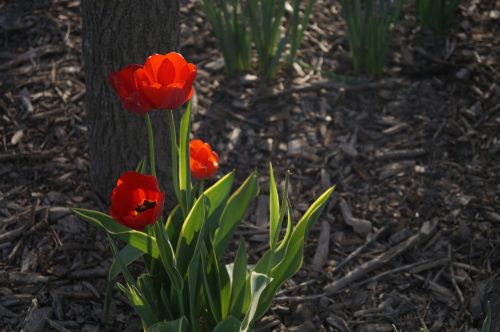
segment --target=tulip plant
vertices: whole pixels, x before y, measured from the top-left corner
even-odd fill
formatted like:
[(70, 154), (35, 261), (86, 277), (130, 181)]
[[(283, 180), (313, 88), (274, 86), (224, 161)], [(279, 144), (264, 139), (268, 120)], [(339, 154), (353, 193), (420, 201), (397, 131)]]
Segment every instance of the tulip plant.
[(462, 0), (416, 0), (416, 7), (417, 15), (421, 25), (429, 27), (439, 33), (444, 33), (449, 27), (454, 20), (455, 14), (461, 1)]
[[(227, 263), (224, 254), (239, 224), (259, 192), (258, 177), (254, 171), (235, 191), (231, 192), (235, 174), (230, 172), (211, 185), (207, 185), (219, 168), (219, 158), (209, 145), (200, 140), (190, 140), (191, 111), (189, 101), (193, 93), (192, 87), (196, 74), (196, 68), (177, 53), (156, 54), (149, 57), (144, 65), (129, 65), (110, 76), (112, 86), (122, 101), (124, 108), (145, 118), (149, 147), (149, 162), (141, 161), (135, 171), (129, 170), (120, 176), (112, 193), (109, 214), (85, 209), (72, 209), (75, 214), (106, 231), (114, 258), (109, 272), (104, 311), (108, 309), (114, 284), (125, 294), (141, 320), (145, 331), (213, 331), (224, 332), (249, 331), (254, 323), (267, 311), (275, 294), (284, 282), (298, 271), (302, 264), (305, 238), (312, 225), (319, 217), (334, 189), (328, 189), (313, 203), (298, 222), (294, 224), (288, 193), (288, 173), (281, 201), (278, 192), (271, 164), (269, 167), (269, 190), (270, 196), (269, 223), (269, 249), (255, 264), (249, 264), (244, 239), (240, 239), (234, 262)], [(172, 152), (172, 184), (176, 197), (168, 197), (161, 190), (156, 177), (152, 126), (147, 113), (155, 109), (162, 110), (170, 120)], [(136, 277), (128, 270), (128, 265), (142, 257), (146, 272)], [(173, 112), (187, 102), (179, 126), (175, 123)], [(163, 211), (166, 200), (174, 200), (178, 203), (172, 211)], [(119, 250), (114, 239), (124, 240), (125, 246)], [(286, 230), (281, 237), (281, 230), (286, 218)]]
[(354, 0), (341, 0), (343, 15), (346, 21), (349, 37), (349, 44), (351, 52), (354, 72), (356, 76), (360, 75), (363, 70), (367, 75), (382, 76), (384, 64), (388, 53), (390, 29), (392, 25), (398, 18), (402, 8), (404, 0), (372, 0), (368, 1)]
[(288, 65), (296, 61), (298, 51), (309, 23), (315, 0), (302, 1), (306, 4), (302, 13), (301, 10), (301, 0), (292, 0), (293, 11), (285, 33), (282, 33), (282, 26), (285, 20), (285, 9), (287, 2), (283, 0), (201, 0), (202, 8), (215, 34), (224, 57), (227, 72), (231, 75), (239, 71), (247, 71), (251, 69), (252, 44), (254, 46), (257, 56), (257, 69), (263, 78), (267, 80), (271, 79), (277, 71), (280, 60), (285, 54), (286, 45), (289, 44)]
[(491, 325), (492, 321), (490, 304), (488, 301), (487, 314), (487, 315), (482, 325), (481, 332), (490, 332), (491, 330)]

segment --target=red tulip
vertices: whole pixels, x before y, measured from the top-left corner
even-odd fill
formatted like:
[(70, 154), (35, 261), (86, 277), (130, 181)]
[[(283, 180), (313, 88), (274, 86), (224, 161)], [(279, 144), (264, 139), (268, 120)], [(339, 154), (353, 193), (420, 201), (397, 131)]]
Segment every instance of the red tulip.
[(196, 76), (197, 70), (195, 65), (186, 61), (179, 53), (172, 52), (164, 55), (156, 54), (150, 56), (147, 60), (143, 68), (137, 69), (134, 73), (136, 83), (139, 90), (150, 103), (157, 109), (176, 109), (185, 103), (192, 97), (193, 91), (192, 86)]
[(135, 71), (143, 67), (139, 65), (133, 64), (125, 67), (116, 72), (111, 73), (109, 77), (110, 82), (113, 88), (120, 98), (125, 109), (134, 113), (143, 114), (153, 109), (153, 105), (138, 91), (134, 76)]
[(213, 151), (208, 143), (204, 143), (202, 140), (196, 139), (190, 141), (190, 166), (192, 177), (195, 179), (202, 180), (207, 179), (213, 176), (216, 172), (219, 166), (219, 159), (217, 153)]
[(156, 177), (148, 175), (143, 175), (133, 171), (129, 171), (122, 174), (118, 180), (116, 187), (112, 190), (110, 213), (113, 218), (119, 223), (130, 228), (137, 230), (143, 230), (145, 226), (155, 223), (161, 217), (165, 198), (165, 194), (160, 191)]

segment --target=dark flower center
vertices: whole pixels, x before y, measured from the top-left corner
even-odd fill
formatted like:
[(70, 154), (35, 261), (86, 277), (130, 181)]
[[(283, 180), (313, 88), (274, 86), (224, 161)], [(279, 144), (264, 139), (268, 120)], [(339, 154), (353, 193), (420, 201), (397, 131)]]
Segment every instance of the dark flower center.
[(156, 201), (154, 201), (144, 200), (140, 205), (135, 208), (135, 210), (137, 213), (141, 213), (150, 209), (154, 208), (156, 205)]

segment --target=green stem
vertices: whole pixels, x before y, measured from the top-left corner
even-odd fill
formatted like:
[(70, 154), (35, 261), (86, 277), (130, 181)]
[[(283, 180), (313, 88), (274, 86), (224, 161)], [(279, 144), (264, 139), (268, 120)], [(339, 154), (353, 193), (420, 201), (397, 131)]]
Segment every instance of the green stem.
[(202, 197), (201, 196), (204, 192), (204, 185), (205, 181), (204, 180), (200, 180), (199, 185), (198, 197)]
[(178, 202), (181, 203), (181, 198), (179, 186), (179, 155), (175, 122), (173, 110), (167, 110), (169, 117), (170, 132), (171, 144), (171, 150), (172, 172), (172, 179), (174, 191)]
[(156, 177), (155, 156), (154, 142), (153, 131), (151, 121), (148, 113), (146, 113), (145, 116), (148, 140), (149, 148), (150, 165), (151, 175), (152, 175)]

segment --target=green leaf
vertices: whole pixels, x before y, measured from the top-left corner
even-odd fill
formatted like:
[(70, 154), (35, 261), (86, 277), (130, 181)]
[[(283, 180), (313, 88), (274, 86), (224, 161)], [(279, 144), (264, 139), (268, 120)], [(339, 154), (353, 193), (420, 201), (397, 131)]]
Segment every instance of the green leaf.
[(128, 284), (134, 285), (135, 286), (136, 284), (134, 279), (127, 268), (127, 267), (124, 262), (120, 258), (118, 250), (114, 242), (111, 237), (107, 233), (108, 240), (115, 260), (120, 271), (123, 275)]
[(245, 214), (248, 208), (257, 195), (258, 193), (258, 184), (256, 172), (253, 172), (233, 194), (229, 199), (222, 214), (219, 224), (219, 226), (214, 236), (214, 246), (216, 255), (220, 260), (227, 246), (230, 242), (235, 231), (241, 219)]
[(160, 303), (161, 297), (156, 294), (152, 277), (148, 274), (143, 274), (137, 278), (137, 286), (144, 298), (150, 305), (151, 309), (156, 317), (162, 319), (168, 317), (160, 317), (165, 313), (160, 311), (162, 304)]
[(171, 148), (172, 175), (172, 180), (173, 184), (174, 192), (179, 203), (181, 202), (181, 198), (179, 184), (179, 148), (177, 142), (177, 138), (174, 114), (173, 115), (174, 110), (169, 110), (169, 120)]
[(266, 291), (259, 306), (259, 310), (256, 315), (257, 318), (261, 317), (267, 310), (271, 302), (274, 295), (283, 282), (295, 274), (301, 267), (303, 260), (303, 251), (305, 238), (313, 223), (316, 222), (327, 203), (334, 190), (334, 186), (325, 191), (310, 207), (305, 213), (294, 229), (290, 238), (283, 257), (281, 261), (272, 269), (269, 276), (273, 279)]
[(157, 317), (152, 306), (141, 293), (137, 287), (137, 284), (124, 263), (121, 259), (118, 252), (117, 248), (114, 242), (108, 234), (108, 238), (113, 255), (127, 283), (127, 287), (125, 287), (119, 283), (117, 283), (118, 288), (127, 295), (128, 298), (137, 313), (146, 324), (149, 325), (156, 321), (157, 321)]
[(234, 178), (234, 170), (223, 177), (217, 182), (209, 188), (204, 191), (204, 195), (206, 196), (207, 200), (207, 232), (212, 238), (214, 233), (221, 214), (231, 190), (232, 185)]
[(488, 302), (487, 316), (486, 317), (483, 323), (481, 330), (481, 332), (490, 332), (491, 330), (491, 312), (490, 303)]
[(156, 239), (144, 233), (126, 227), (118, 223), (112, 218), (110, 216), (100, 212), (86, 209), (73, 208), (71, 211), (78, 216), (104, 229), (108, 233), (122, 240), (144, 253), (149, 255), (154, 258), (159, 258), (159, 253), (158, 248), (156, 243)]
[(149, 328), (148, 328), (147, 332), (188, 332), (189, 330), (189, 323), (185, 316), (182, 317), (174, 321), (165, 321), (159, 322), (153, 325)]
[(181, 291), (183, 286), (182, 281), (182, 277), (177, 269), (177, 265), (176, 260), (171, 243), (168, 238), (166, 231), (161, 222), (157, 222), (153, 227), (160, 253), (160, 258), (161, 262), (171, 281), (173, 285), (177, 291)]
[(191, 261), (189, 261), (187, 278), (188, 282), (188, 288), (184, 290), (189, 292), (188, 299), (189, 297), (188, 309), (190, 313), (190, 318), (193, 323), (192, 328), (193, 332), (198, 332), (201, 325), (193, 322), (199, 322), (200, 318), (201, 289), (201, 273), (202, 275), (201, 259), (202, 249), (204, 241), (205, 226), (204, 222), (198, 235)]
[(199, 236), (205, 221), (205, 196), (201, 195), (197, 200), (182, 226), (175, 254), (177, 262), (178, 269), (182, 277), (186, 274), (188, 266), (194, 254), (197, 242)]
[[(127, 266), (138, 259), (144, 255), (144, 253), (131, 245), (127, 244), (119, 251), (119, 256), (123, 263)], [(120, 272), (118, 264), (116, 260), (113, 261), (108, 274), (108, 282), (116, 278)]]
[(139, 163), (136, 168), (136, 172), (140, 173), (141, 174), (146, 174), (146, 167), (145, 158), (143, 158)]
[(209, 271), (209, 266), (213, 269), (216, 266), (213, 264), (209, 265), (208, 259), (209, 252), (206, 247), (202, 247), (201, 261), (202, 263), (202, 273), (201, 273), (204, 285), (203, 289), (205, 293), (205, 300), (208, 306), (208, 310), (212, 316), (213, 320), (216, 322), (222, 320), (222, 317), (220, 301), (220, 279), (218, 279), (218, 271)]
[(242, 13), (243, 2), (239, 1), (202, 0), (202, 9), (213, 30), (224, 58), (226, 71), (231, 75), (240, 70), (246, 70), (250, 69), (250, 56), (251, 42), (248, 30), (246, 17)]
[(290, 173), (288, 170), (286, 173), (285, 186), (282, 199), (281, 208), (280, 207), (277, 187), (274, 178), (273, 169), (270, 163), (269, 173), (270, 171), (270, 246), (271, 250), (276, 251), (283, 220), (285, 215), (285, 213), (288, 209), (288, 197), (289, 177)]
[(314, 4), (315, 4), (316, 0), (308, 0), (308, 2), (302, 18), (302, 20), (300, 24), (300, 30), (297, 37), (296, 36), (296, 40), (297, 38), (296, 45), (297, 50), (302, 41), (305, 31), (309, 24), (309, 22)]
[(280, 227), (280, 212), (279, 199), (277, 187), (275, 182), (273, 169), (271, 163), (269, 163), (269, 185), (270, 197), (269, 202), (270, 224), (270, 247), (273, 252), (276, 248), (279, 235)]
[(213, 332), (234, 332), (239, 331), (240, 327), (241, 327), (241, 323), (239, 320), (232, 316), (228, 316), (227, 318), (217, 324), (218, 325), (214, 328)]
[[(105, 319), (108, 315), (112, 296), (112, 292), (116, 282), (116, 278), (121, 271), (117, 260), (113, 259), (113, 261), (108, 273), (106, 289), (105, 293), (104, 312)], [(121, 260), (125, 266), (127, 266), (136, 260), (143, 256), (143, 252), (127, 244), (122, 248), (118, 254)]]
[(230, 311), (230, 315), (233, 315), (237, 317), (242, 313), (245, 289), (247, 277), (247, 257), (245, 243), (244, 239), (240, 239), (240, 243), (236, 256), (234, 264), (232, 268), (232, 286), (231, 290)]
[(172, 318), (175, 317), (172, 311), (173, 307), (172, 301), (170, 299), (168, 294), (167, 293), (166, 285), (162, 284), (161, 286), (160, 293), (160, 297), (161, 299), (166, 312), (167, 316)]
[[(200, 312), (199, 308), (200, 304), (200, 283), (201, 277), (200, 273), (201, 263), (201, 259), (200, 254), (196, 252), (188, 267), (188, 274), (187, 278), (188, 280), (189, 302), (189, 309), (191, 322), (193, 322), (193, 331), (199, 331), (199, 324), (194, 322), (198, 322), (200, 318), (199, 316)], [(201, 242), (200, 240), (197, 242)]]
[(286, 249), (286, 246), (292, 233), (293, 227), (293, 217), (292, 219), (293, 212), (290, 204), (287, 200), (283, 206), (287, 211), (287, 226), (285, 234), (279, 246), (276, 251), (276, 255), (280, 255), (280, 253)]
[(215, 254), (213, 247), (212, 248), (212, 255), (216, 265), (217, 263), (217, 270), (219, 271), (220, 289), (220, 295), (219, 293), (221, 305), (222, 319), (226, 318), (229, 314), (231, 295), (231, 278), (226, 267), (226, 266), (221, 265), (221, 263), (216, 259)]
[(184, 224), (184, 219), (182, 210), (179, 204), (174, 207), (167, 219), (165, 227), (166, 229), (167, 235), (171, 242), (172, 247), (177, 247), (178, 239), (183, 222)]
[(252, 272), (250, 276), (251, 302), (247, 313), (241, 325), (240, 331), (243, 332), (249, 331), (255, 319), (257, 319), (256, 313), (258, 312), (260, 299), (262, 294), (264, 290), (272, 280), (271, 278), (265, 275), (260, 273)]
[(140, 293), (136, 286), (131, 285), (127, 283), (127, 287), (126, 287), (119, 283), (117, 283), (117, 287), (126, 295), (135, 311), (148, 327), (153, 324), (158, 320), (153, 311), (151, 307)]
[(191, 183), (190, 160), (189, 148), (191, 121), (191, 100), (187, 104), (186, 110), (182, 116), (180, 129), (179, 156), (179, 187), (181, 199), (180, 202), (185, 218), (191, 209)]

